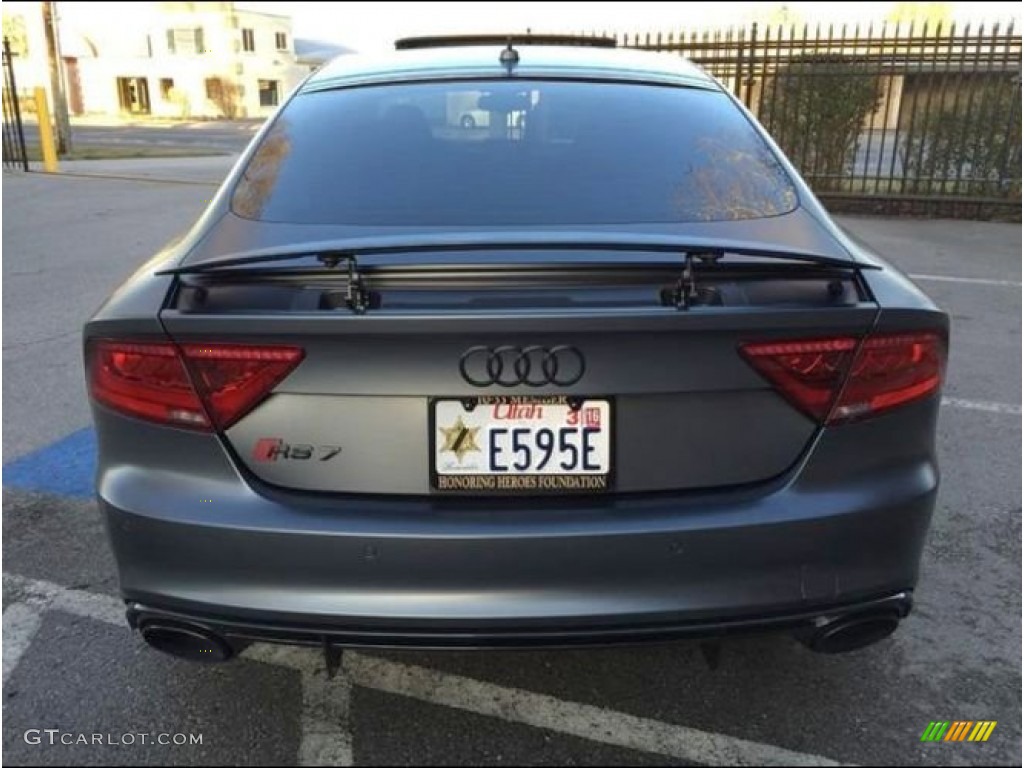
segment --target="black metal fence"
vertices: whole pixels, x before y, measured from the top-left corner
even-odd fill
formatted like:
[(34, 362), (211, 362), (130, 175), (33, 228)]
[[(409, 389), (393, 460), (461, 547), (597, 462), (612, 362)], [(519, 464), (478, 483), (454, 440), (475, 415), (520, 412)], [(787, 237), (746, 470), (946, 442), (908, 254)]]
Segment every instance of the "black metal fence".
[(13, 60), (8, 40), (4, 37), (2, 53), (3, 80), (2, 101), (2, 147), (4, 167), (28, 171), (28, 161), (14, 70)]
[(771, 26), (676, 34), (619, 35), (619, 46), (680, 53), (697, 63), (731, 89), (762, 122), (819, 195), (849, 208), (900, 209), (915, 203), (965, 205), (968, 211), (1015, 210), (1019, 217), (1021, 204), (1021, 37), (1012, 26), (915, 25)]

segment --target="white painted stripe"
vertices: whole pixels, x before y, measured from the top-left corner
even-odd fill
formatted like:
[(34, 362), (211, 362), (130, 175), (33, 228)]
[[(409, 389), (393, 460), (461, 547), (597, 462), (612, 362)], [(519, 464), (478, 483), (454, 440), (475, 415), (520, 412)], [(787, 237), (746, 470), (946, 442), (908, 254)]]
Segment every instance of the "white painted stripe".
[(963, 277), (923, 274), (910, 274), (910, 277), (915, 280), (972, 284), (1021, 288), (1023, 284), (1019, 281), (1003, 280), (983, 278)]
[(2, 622), (2, 671), (3, 681), (5, 685), (11, 674), (15, 669), (37, 633), (42, 621), (41, 612), (37, 607), (24, 603), (15, 603), (10, 605), (3, 611)]
[(344, 664), (354, 684), (431, 703), (463, 710), (620, 747), (711, 765), (835, 766), (840, 763), (821, 756), (796, 752), (769, 745), (634, 716), (589, 705), (563, 701), (550, 696), (505, 687), (413, 666), (409, 666), (356, 653), (345, 653)]
[[(331, 765), (352, 766), (352, 741), (348, 725), (348, 718), (351, 684), (341, 673), (333, 680), (328, 680), (321, 655), (307, 650), (284, 646), (256, 645), (247, 650), (245, 657), (252, 660), (286, 667), (300, 672), (303, 704), (300, 720), (302, 729), (298, 759), (299, 766)], [(78, 616), (127, 628), (124, 603), (115, 597), (68, 589), (52, 583), (4, 573), (4, 585), (23, 593), (27, 601), (10, 605), (3, 613), (3, 674), (5, 680), (31, 642), (40, 624), (40, 611), (44, 608), (56, 609)]]
[[(327, 679), (322, 657), (312, 651), (282, 646), (256, 645), (247, 651), (244, 657), (300, 671), (303, 706), (300, 720), (302, 729), (298, 759), (299, 765), (310, 766), (332, 765), (352, 766), (352, 743), (348, 719), (351, 685), (347, 678), (340, 674), (333, 680)], [(9, 606), (3, 616), (3, 670), (4, 680), (14, 667), (38, 630), (41, 606), (126, 628), (124, 602), (114, 597), (63, 588), (55, 584), (4, 573), (3, 580), (6, 585), (23, 593), (28, 601)]]
[(55, 593), (49, 607), (58, 610), (110, 624), (127, 628), (124, 601), (108, 596), (83, 591), (61, 590)]
[(302, 690), (301, 736), (298, 763), (304, 766), (323, 766), (328, 765), (349, 766), (353, 764), (352, 742), (349, 717), (351, 694), (351, 682), (341, 669), (334, 679), (328, 679), (322, 654), (308, 649), (266, 644), (255, 644), (245, 651), (242, 656), (249, 660), (282, 666), (301, 672)]
[(300, 647), (262, 643), (258, 643), (249, 647), (241, 654), (242, 658), (258, 662), (287, 668), (302, 672), (310, 672), (324, 664), (322, 654)]
[(125, 616), (125, 607), (123, 601), (112, 596), (92, 593), (80, 590), (71, 590), (50, 582), (4, 573), (3, 582), (5, 586), (25, 595), (27, 603), (66, 612), (76, 616), (93, 619), (105, 623), (127, 627)]
[[(259, 644), (250, 647), (242, 656), (248, 660), (276, 665), (299, 671), (302, 676), (303, 706), (299, 762), (303, 765), (353, 765), (350, 719), (351, 686), (356, 685), (611, 745), (711, 765), (761, 765), (828, 766), (842, 765), (832, 759), (729, 736), (639, 717), (594, 706), (560, 700), (550, 696), (502, 686), (346, 651), (337, 678), (328, 681), (320, 652), (308, 649)], [(8, 672), (8, 653), (14, 666), (38, 629), (39, 613), (47, 607), (124, 627), (123, 601), (5, 573), (3, 583), (27, 596), (27, 602), (12, 604), (4, 613), (4, 677)], [(8, 651), (9, 630), (16, 643)]]
[(299, 766), (353, 766), (352, 740), (349, 716), (351, 697), (351, 684), (347, 676), (341, 672), (333, 679), (329, 679), (321, 658), (321, 667), (311, 672), (302, 672), (302, 703), (301, 724), (302, 730), (298, 760)]
[(966, 399), (950, 397), (942, 397), (942, 404), (943, 406), (1018, 416), (1022, 415), (1022, 407), (1019, 405), (987, 401), (978, 401)]

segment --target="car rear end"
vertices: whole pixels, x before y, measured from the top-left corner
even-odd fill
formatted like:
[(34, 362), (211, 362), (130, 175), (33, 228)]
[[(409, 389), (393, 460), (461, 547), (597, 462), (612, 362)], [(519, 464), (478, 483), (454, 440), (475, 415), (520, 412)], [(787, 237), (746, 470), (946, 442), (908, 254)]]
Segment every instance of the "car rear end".
[[(85, 327), (86, 358), (101, 456), (98, 485), (131, 622), (156, 646), (195, 658), (224, 658), (249, 639), (344, 645), (443, 647), (556, 645), (711, 635), (744, 630), (793, 629), (822, 651), (853, 648), (888, 634), (908, 611), (938, 482), (934, 440), (948, 321), (910, 282), (842, 236), (756, 126), (711, 81), (637, 82), (635, 74), (596, 82), (525, 67), (516, 78), (456, 72), (420, 83), (309, 83), (259, 136), (192, 236), (140, 271)], [(458, 120), (467, 104), (489, 114), (486, 127)]]

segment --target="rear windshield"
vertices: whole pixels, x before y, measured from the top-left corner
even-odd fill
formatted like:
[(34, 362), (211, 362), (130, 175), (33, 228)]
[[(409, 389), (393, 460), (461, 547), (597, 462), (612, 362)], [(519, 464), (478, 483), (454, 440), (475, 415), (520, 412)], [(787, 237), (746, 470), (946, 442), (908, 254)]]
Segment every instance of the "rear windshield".
[(737, 220), (773, 216), (793, 210), (798, 200), (791, 183), (764, 142), (724, 93), (688, 88), (584, 82), (501, 80), (361, 87), (300, 94), (286, 107), (249, 162), (232, 198), (233, 210), (242, 217), (277, 222), (397, 226), (471, 226), (652, 223)]

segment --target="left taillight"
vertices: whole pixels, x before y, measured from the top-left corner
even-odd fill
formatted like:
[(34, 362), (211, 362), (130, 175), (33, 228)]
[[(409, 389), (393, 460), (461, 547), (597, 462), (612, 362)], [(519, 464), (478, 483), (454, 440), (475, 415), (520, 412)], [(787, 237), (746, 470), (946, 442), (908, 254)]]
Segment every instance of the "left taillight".
[(255, 407), (302, 360), (303, 350), (297, 347), (220, 344), (175, 344), (168, 342), (141, 342), (101, 339), (90, 342), (87, 353), (89, 392), (96, 402), (127, 415), (173, 426), (203, 431), (226, 429)]

